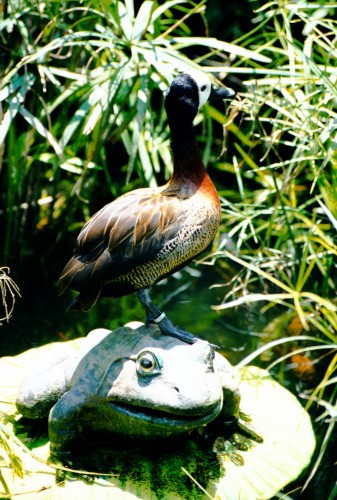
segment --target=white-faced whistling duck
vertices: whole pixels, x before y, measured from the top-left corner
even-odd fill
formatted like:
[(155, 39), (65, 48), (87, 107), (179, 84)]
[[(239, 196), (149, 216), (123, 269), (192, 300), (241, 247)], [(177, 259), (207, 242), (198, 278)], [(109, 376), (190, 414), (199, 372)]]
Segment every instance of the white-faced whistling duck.
[(212, 84), (208, 76), (200, 72), (192, 72), (188, 74), (180, 74), (174, 78), (165, 96), (165, 106), (170, 130), (174, 169), (171, 179), (162, 187), (137, 189), (122, 196), (105, 206), (86, 223), (78, 237), (74, 255), (65, 267), (59, 281), (59, 294), (69, 288), (79, 292), (69, 309), (89, 310), (101, 296), (119, 297), (135, 292), (146, 311), (147, 322), (156, 323), (162, 332), (189, 343), (197, 341), (193, 335), (177, 327), (152, 303), (148, 288), (165, 277), (174, 273), (206, 249), (217, 233), (221, 216), (219, 196), (202, 162), (193, 129), (193, 121), (199, 109), (207, 100), (229, 98), (235, 94), (231, 89), (218, 87)]

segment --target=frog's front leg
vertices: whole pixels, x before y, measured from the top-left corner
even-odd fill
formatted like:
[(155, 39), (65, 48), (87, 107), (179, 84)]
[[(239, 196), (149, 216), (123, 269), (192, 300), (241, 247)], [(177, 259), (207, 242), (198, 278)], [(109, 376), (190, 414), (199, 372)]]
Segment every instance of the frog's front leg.
[[(223, 387), (223, 407), (218, 419), (218, 430), (222, 431), (225, 438), (228, 439), (235, 448), (241, 451), (245, 451), (251, 448), (253, 441), (257, 443), (262, 443), (263, 439), (250, 427), (250, 418), (241, 411), (240, 408), (241, 399), (237, 374), (233, 370), (233, 373), (226, 376), (226, 382)], [(219, 428), (219, 423), (221, 427)]]
[(214, 430), (228, 440), (238, 449), (242, 451), (250, 448), (253, 440), (258, 443), (263, 441), (249, 425), (249, 418), (240, 411), (240, 405), (241, 399), (239, 387), (239, 375), (236, 369), (222, 356), (216, 354), (214, 361), (214, 365), (220, 376), (223, 390), (223, 401), (222, 410), (220, 414), (217, 418), (213, 427)]
[(249, 425), (250, 419), (244, 413), (240, 412), (239, 417), (232, 422), (225, 422), (225, 427), (226, 425), (229, 440), (233, 446), (237, 449), (241, 451), (245, 451), (249, 450), (252, 446), (254, 441), (256, 443), (263, 443), (263, 438), (255, 432), (255, 430)]
[(230, 364), (228, 360), (219, 354), (215, 352), (214, 363), (214, 370), (219, 376), (221, 380), (222, 392), (222, 409), (220, 414), (218, 417), (223, 423), (228, 422), (228, 424), (235, 422), (239, 417), (240, 400), (241, 400), (239, 385), (239, 377), (235, 368)]
[(52, 458), (62, 461), (66, 461), (70, 457), (73, 446), (78, 437), (78, 416), (80, 411), (82, 399), (80, 394), (77, 394), (73, 391), (68, 391), (63, 395), (50, 411), (48, 425), (48, 429), (50, 444), (50, 450)]

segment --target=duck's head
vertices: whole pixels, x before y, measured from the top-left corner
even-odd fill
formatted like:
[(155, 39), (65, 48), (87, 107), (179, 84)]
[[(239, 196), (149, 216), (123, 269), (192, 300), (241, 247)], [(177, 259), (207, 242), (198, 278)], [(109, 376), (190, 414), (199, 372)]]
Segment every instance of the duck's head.
[(188, 73), (183, 73), (176, 76), (173, 80), (165, 96), (165, 106), (168, 116), (172, 116), (177, 120), (183, 119), (185, 121), (187, 120), (192, 122), (201, 107), (208, 101), (214, 99), (224, 99), (233, 97), (235, 93), (232, 89), (225, 87), (221, 88), (213, 84), (208, 76), (204, 72), (193, 70)]

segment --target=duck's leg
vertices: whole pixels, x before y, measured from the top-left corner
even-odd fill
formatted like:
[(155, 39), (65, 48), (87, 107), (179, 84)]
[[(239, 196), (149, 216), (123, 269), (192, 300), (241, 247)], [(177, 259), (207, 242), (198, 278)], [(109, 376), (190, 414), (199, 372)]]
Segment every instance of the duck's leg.
[(148, 322), (155, 323), (159, 328), (163, 334), (169, 335), (187, 343), (193, 344), (199, 339), (190, 333), (179, 328), (174, 326), (172, 322), (168, 319), (166, 315), (157, 308), (152, 301), (148, 289), (140, 289), (137, 293), (138, 298), (141, 303), (145, 308)]

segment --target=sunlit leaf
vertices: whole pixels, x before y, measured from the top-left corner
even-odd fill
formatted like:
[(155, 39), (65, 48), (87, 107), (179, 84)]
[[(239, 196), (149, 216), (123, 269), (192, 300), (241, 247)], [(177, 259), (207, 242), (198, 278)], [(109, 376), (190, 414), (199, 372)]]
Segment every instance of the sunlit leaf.
[(57, 141), (53, 136), (44, 126), (38, 118), (33, 115), (24, 107), (20, 107), (19, 110), (20, 113), (31, 126), (40, 134), (45, 138), (55, 151), (57, 155), (62, 156), (62, 149)]
[(118, 91), (124, 76), (125, 65), (123, 63), (116, 71), (112, 77), (112, 78), (104, 82), (100, 86), (95, 86), (87, 101), (91, 107), (90, 112), (83, 130), (83, 135), (88, 135), (93, 130), (97, 123), (101, 118), (103, 113), (114, 100)]
[(154, 175), (154, 171), (148, 149), (147, 148), (147, 144), (144, 138), (144, 134), (140, 134), (139, 139), (138, 148), (140, 160), (142, 163), (142, 167), (144, 172), (144, 176), (148, 183), (152, 187), (156, 187), (157, 183)]
[(236, 45), (213, 38), (189, 37), (175, 37), (174, 42), (180, 47), (188, 47), (192, 46), (197, 45), (205, 46), (211, 49), (214, 49), (249, 59), (252, 59), (260, 62), (267, 63), (271, 62), (271, 59), (268, 57), (263, 55), (256, 51), (252, 51)]
[(60, 146), (63, 148), (68, 144), (77, 128), (83, 123), (89, 112), (91, 108), (88, 99), (76, 110), (73, 116), (69, 122), (64, 129), (63, 133), (60, 140)]
[(140, 86), (137, 95), (137, 113), (133, 122), (133, 129), (131, 150), (129, 154), (128, 173), (127, 182), (129, 182), (133, 169), (135, 159), (138, 148), (139, 139), (141, 132), (144, 118), (148, 103), (149, 94), (148, 83), (148, 75), (144, 73), (140, 75)]
[(127, 40), (131, 41), (132, 37), (133, 26), (134, 14), (133, 4), (133, 0), (126, 0), (126, 2), (118, 1), (118, 11), (119, 15), (120, 25), (123, 31), (124, 35)]
[(137, 41), (143, 36), (147, 29), (150, 22), (152, 13), (154, 8), (155, 2), (151, 0), (145, 0), (141, 5), (137, 14), (133, 28), (133, 32), (132, 37), (133, 41)]
[(176, 5), (186, 3), (186, 0), (169, 0), (164, 3), (156, 8), (153, 13), (152, 17), (152, 21), (154, 21), (160, 17), (161, 17), (164, 12), (167, 11), (169, 12), (171, 8), (175, 6)]
[(0, 123), (0, 146), (2, 146), (4, 142), (10, 126), (16, 115), (21, 105), (21, 102), (15, 97), (9, 101), (9, 106), (8, 110), (4, 114)]

